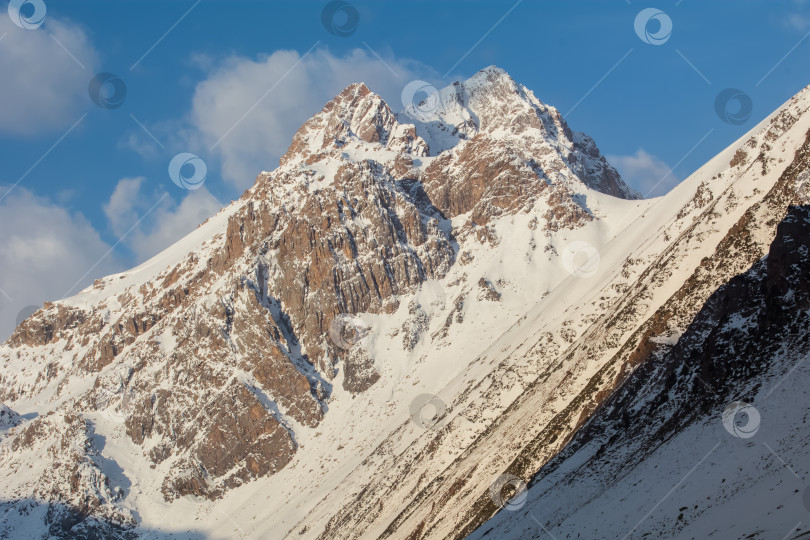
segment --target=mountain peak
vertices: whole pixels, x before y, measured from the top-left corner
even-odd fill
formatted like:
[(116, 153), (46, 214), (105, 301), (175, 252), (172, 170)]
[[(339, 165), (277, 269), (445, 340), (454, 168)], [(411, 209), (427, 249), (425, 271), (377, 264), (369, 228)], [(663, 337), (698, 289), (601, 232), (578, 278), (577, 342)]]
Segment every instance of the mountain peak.
[(509, 76), (506, 70), (496, 65), (492, 64), (478, 71), (476, 75), (483, 73), (489, 74), (504, 75)]
[(282, 166), (309, 167), (331, 158), (336, 168), (347, 161), (374, 160), (381, 163), (395, 175), (407, 174), (417, 179), (423, 171), (413, 171), (414, 158), (438, 157), (448, 152), (464, 154), (467, 141), (475, 140), (477, 149), (500, 162), (506, 155), (523, 160), (535, 183), (548, 184), (560, 183), (575, 193), (583, 193), (586, 187), (622, 198), (638, 198), (637, 194), (625, 185), (617, 171), (602, 156), (593, 140), (586, 135), (573, 132), (557, 110), (541, 102), (530, 90), (513, 80), (505, 70), (494, 65), (485, 68), (463, 82), (456, 82), (440, 90), (427, 87), (428, 97), (418, 103), (411, 104), (395, 115), (384, 100), (362, 83), (354, 83), (346, 87), (298, 130), (290, 147), (281, 160)]
[(420, 104), (407, 107), (398, 117), (401, 123), (409, 122), (415, 125), (417, 135), (427, 143), (432, 157), (463, 146), (464, 141), (486, 138), (495, 146), (507, 147), (517, 152), (528, 163), (533, 163), (539, 174), (548, 183), (560, 182), (577, 193), (585, 186), (618, 197), (632, 199), (640, 197), (623, 182), (619, 174), (604, 158), (592, 138), (582, 133), (573, 132), (557, 109), (540, 101), (533, 92), (517, 82), (504, 70), (496, 66), (488, 66), (463, 82), (456, 82), (434, 93)]
[(468, 89), (484, 87), (490, 87), (499, 83), (506, 83), (517, 87), (517, 84), (507, 71), (495, 65), (491, 65), (482, 69), (464, 81), (458, 81), (453, 84), (459, 84), (464, 86)]
[(363, 98), (373, 93), (364, 82), (356, 82), (349, 85), (327, 104), (324, 108), (335, 102), (340, 103), (354, 103), (358, 100)]
[(364, 143), (397, 148), (402, 151), (422, 153), (409, 145), (416, 137), (412, 130), (403, 130), (397, 121), (396, 117), (382, 98), (362, 83), (352, 83), (326, 104), (321, 111), (303, 125), (294, 136), (291, 146), (281, 159), (281, 165), (294, 162), (314, 163), (351, 145)]

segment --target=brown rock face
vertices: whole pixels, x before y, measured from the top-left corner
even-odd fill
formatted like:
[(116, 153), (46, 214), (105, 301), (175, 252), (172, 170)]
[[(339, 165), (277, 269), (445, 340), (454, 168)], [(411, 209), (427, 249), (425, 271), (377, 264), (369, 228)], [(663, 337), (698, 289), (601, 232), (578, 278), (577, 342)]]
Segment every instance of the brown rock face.
[(373, 359), (361, 348), (355, 348), (345, 353), (344, 368), (344, 378), (342, 386), (345, 390), (354, 394), (364, 392), (376, 383), (381, 377), (374, 367)]
[[(558, 111), (537, 99), (531, 91), (516, 82), (500, 68), (490, 66), (463, 83), (456, 83), (441, 92), (441, 102), (434, 121), (425, 126), (423, 130), (433, 151), (446, 148), (463, 149), (465, 144), (449, 143), (448, 139), (468, 140), (483, 136), (490, 141), (504, 143), (516, 158), (511, 161), (516, 164), (521, 161), (535, 171), (538, 177), (551, 184), (563, 183), (571, 187), (571, 177), (594, 190), (618, 197), (632, 199), (640, 196), (625, 185), (618, 173), (601, 154), (592, 138), (584, 134), (573, 132)], [(461, 120), (462, 124), (452, 129)]]
[[(168, 477), (163, 486), (164, 495), (169, 499), (187, 494), (202, 495), (210, 497), (218, 496), (226, 489), (237, 486), (251, 479), (274, 473), (284, 467), (291, 459), (296, 447), (292, 433), (269, 412), (265, 402), (270, 400), (258, 392), (254, 393), (240, 383), (234, 382), (214, 400), (205, 406), (210, 416), (210, 425), (205, 432), (197, 434), (192, 441), (189, 459), (175, 465), (176, 475)], [(228, 476), (224, 480), (217, 483), (210, 481)]]
[(522, 162), (518, 154), (502, 143), (478, 135), (466, 143), (457, 154), (445, 154), (430, 164), (422, 178), (426, 193), (438, 208), (448, 217), (454, 217), (472, 211), (471, 220), (478, 225), (485, 225), (494, 217), (527, 209), (546, 188), (545, 182), (539, 181), (537, 173), (529, 164)]
[(335, 316), (340, 313), (391, 312), (397, 308), (399, 295), (410, 291), (427, 279), (436, 279), (445, 275), (455, 257), (452, 240), (439, 226), (440, 213), (417, 192), (404, 190), (379, 164), (371, 161), (344, 165), (336, 172), (332, 189), (317, 190), (308, 197), (301, 207), (283, 217), (284, 229), (269, 247), (279, 253), (262, 271), (276, 279), (268, 280), (266, 295), (278, 300), (292, 323), (292, 331), (307, 344), (306, 353), (310, 358), (319, 359), (318, 367), (329, 373), (330, 367), (324, 362), (327, 351), (332, 358), (336, 352), (321, 339)]
[(47, 303), (44, 307), (19, 325), (7, 342), (10, 346), (39, 346), (48, 344), (60, 338), (65, 334), (81, 325), (85, 321), (85, 316), (81, 311), (67, 308), (63, 306)]

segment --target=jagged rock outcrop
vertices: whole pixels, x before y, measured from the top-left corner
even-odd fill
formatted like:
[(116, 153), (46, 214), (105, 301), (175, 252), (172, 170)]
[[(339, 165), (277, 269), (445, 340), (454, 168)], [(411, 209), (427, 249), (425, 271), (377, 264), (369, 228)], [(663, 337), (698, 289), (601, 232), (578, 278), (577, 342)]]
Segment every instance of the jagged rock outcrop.
[(6, 431), (18, 425), (21, 421), (19, 414), (18, 414), (0, 402), (0, 432), (5, 432)]
[[(558, 111), (537, 99), (532, 91), (517, 83), (502, 69), (491, 65), (463, 83), (456, 83), (438, 92), (429, 111), (416, 110), (417, 133), (423, 133), (431, 149), (431, 155), (438, 155), (447, 149), (456, 150), (449, 155), (460, 153), (473, 154), (472, 150), (459, 141), (475, 142), (471, 148), (486, 152), (487, 143), (501, 143), (512, 152), (513, 161), (522, 161), (550, 184), (562, 183), (573, 187), (575, 178), (594, 190), (621, 198), (637, 198), (638, 194), (626, 186), (618, 173), (600, 153), (593, 139), (584, 134), (573, 132)], [(483, 160), (471, 160), (483, 164)]]
[[(24, 514), (33, 505), (24, 500), (45, 501), (48, 506), (45, 521), (49, 535), (59, 538), (76, 538), (87, 532), (104, 535), (105, 530), (113, 539), (137, 523), (131, 511), (118, 505), (125, 495), (120, 487), (110, 485), (109, 478), (98, 465), (99, 451), (93, 438), (93, 427), (78, 414), (66, 410), (35, 418), (9, 432), (0, 446), (0, 478), (14, 477), (19, 492), (6, 494), (0, 506), (4, 518), (0, 522), (14, 523), (13, 514)], [(20, 530), (8, 530), (0, 523), (0, 534), (18, 538)], [(18, 503), (12, 499), (22, 499)]]
[(334, 150), (344, 147), (354, 139), (367, 143), (377, 144), (387, 150), (416, 157), (427, 155), (428, 149), (424, 140), (418, 137), (413, 126), (399, 123), (395, 115), (384, 101), (363, 83), (356, 83), (350, 85), (331, 101), (325, 105), (321, 112), (305, 123), (294, 136), (290, 147), (281, 160), (281, 165), (303, 162), (309, 164), (315, 163), (333, 155)]

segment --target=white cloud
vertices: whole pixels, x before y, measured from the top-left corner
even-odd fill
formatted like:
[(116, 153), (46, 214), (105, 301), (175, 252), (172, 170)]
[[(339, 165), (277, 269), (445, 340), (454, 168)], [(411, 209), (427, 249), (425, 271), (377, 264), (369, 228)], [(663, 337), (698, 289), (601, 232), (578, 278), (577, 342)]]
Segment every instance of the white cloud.
[(17, 188), (0, 203), (0, 266), (0, 328), (0, 341), (14, 330), (18, 311), (29, 305), (41, 306), (43, 302), (70, 296), (91, 283), (93, 278), (120, 271), (123, 266), (114, 253), (107, 255), (110, 246), (104, 242), (82, 214), (69, 211), (22, 188)]
[(609, 162), (619, 171), (626, 183), (646, 197), (652, 197), (664, 195), (681, 181), (673, 174), (671, 169), (667, 164), (657, 157), (648, 153), (642, 149), (638, 149), (635, 154), (626, 156), (612, 155), (606, 156)]
[[(84, 32), (78, 27), (67, 22), (63, 22), (49, 16), (43, 26), (36, 30), (26, 30), (14, 25), (5, 13), (0, 13), (0, 36), (6, 35), (0, 42), (0, 107), (0, 132), (16, 135), (32, 135), (66, 128), (76, 121), (89, 103), (88, 86), (98, 62), (98, 56)], [(83, 70), (66, 50), (84, 65)]]
[(122, 243), (131, 249), (139, 263), (162, 251), (192, 231), (200, 224), (220, 210), (220, 205), (204, 187), (194, 191), (187, 192), (179, 204), (164, 191), (145, 192), (146, 179), (142, 177), (121, 179), (107, 203), (103, 207), (113, 233), (122, 239)]
[(140, 193), (140, 188), (145, 178), (141, 177), (121, 179), (118, 183), (108, 202), (103, 205), (103, 210), (115, 235), (119, 237), (123, 236), (130, 227), (136, 224), (139, 218), (136, 212)]
[(787, 21), (787, 26), (795, 29), (801, 31), (806, 31), (810, 26), (810, 17), (806, 16), (796, 13), (795, 13), (788, 16)]
[[(124, 134), (118, 142), (118, 148), (133, 151), (146, 160), (151, 161), (155, 161), (159, 159), (166, 159), (166, 154), (165, 150), (152, 140), (140, 127), (135, 126)], [(157, 126), (169, 125), (165, 122), (158, 122), (160, 123), (150, 124), (149, 130), (153, 133), (158, 132)], [(167, 130), (161, 128), (161, 133)], [(176, 121), (171, 123), (176, 125)]]
[(413, 61), (385, 57), (384, 62), (361, 49), (356, 49), (341, 57), (335, 56), (326, 50), (316, 50), (304, 57), (295, 51), (279, 51), (258, 58), (230, 57), (214, 68), (206, 79), (197, 85), (189, 118), (190, 128), (184, 133), (187, 150), (196, 152), (209, 162), (213, 158), (220, 158), (223, 178), (239, 189), (250, 187), (260, 171), (274, 169), (298, 128), (344, 88), (354, 82), (365, 82), (370, 89), (383, 97), (394, 111), (401, 109), (400, 96), (403, 87), (413, 79), (435, 80), (435, 71)]

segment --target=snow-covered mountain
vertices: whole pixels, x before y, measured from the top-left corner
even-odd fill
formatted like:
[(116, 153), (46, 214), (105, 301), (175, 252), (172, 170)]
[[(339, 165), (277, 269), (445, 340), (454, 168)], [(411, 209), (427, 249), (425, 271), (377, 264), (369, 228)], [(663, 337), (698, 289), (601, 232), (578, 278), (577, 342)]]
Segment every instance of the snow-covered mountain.
[(49, 304), (21, 324), (0, 350), (0, 398), (11, 421), (0, 438), (0, 534), (73, 537), (101, 529), (104, 536), (243, 538), (445, 538), (469, 535), (501, 508), (493, 490), (507, 473), (527, 482), (562, 449), (614, 391), (674, 346), (714, 291), (764, 257), (790, 204), (800, 202), (810, 116), (810, 91), (804, 91), (665, 197), (639, 201), (586, 135), (572, 132), (559, 113), (492, 66), (397, 114), (363, 84), (350, 85), (300, 128), (277, 170), (261, 174), (246, 194), (169, 249), (129, 272), (104, 278), (76, 296)]
[(543, 467), (526, 492), (525, 484), (515, 483), (501, 512), (469, 538), (712, 538), (737, 539), (806, 538), (810, 530), (806, 519), (810, 509), (810, 459), (806, 387), (810, 372), (810, 251), (810, 206), (793, 206), (782, 222), (767, 256), (714, 292), (675, 345), (656, 348), (576, 435), (563, 451)]

